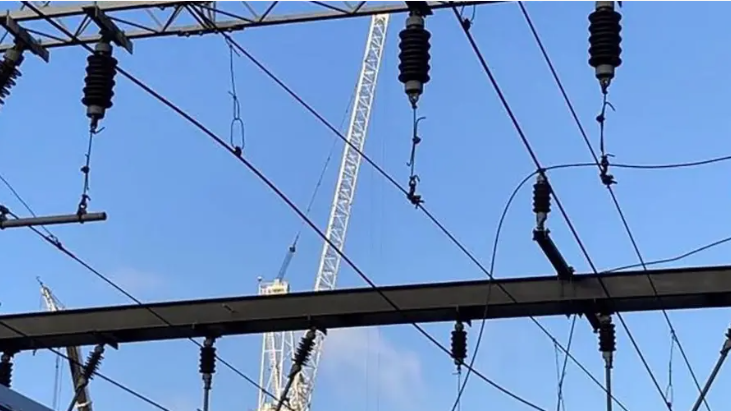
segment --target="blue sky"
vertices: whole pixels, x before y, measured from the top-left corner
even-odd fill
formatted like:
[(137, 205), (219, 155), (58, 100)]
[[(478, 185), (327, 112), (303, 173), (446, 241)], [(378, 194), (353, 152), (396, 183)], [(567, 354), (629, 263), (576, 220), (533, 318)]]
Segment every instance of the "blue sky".
[[(234, 159), (183, 120), (120, 77), (114, 102), (96, 143), (92, 161), (91, 209), (109, 212), (108, 222), (53, 229), (66, 246), (144, 301), (255, 294), (258, 276), (273, 277), (300, 222), (288, 207)], [(617, 162), (652, 164), (696, 160), (728, 154), (727, 78), (728, 54), (721, 46), (731, 40), (724, 24), (731, 5), (720, 3), (631, 3), (624, 8), (624, 62), (610, 91), (616, 111), (608, 118), (607, 143)], [(489, 259), (496, 224), (509, 193), (534, 168), (450, 11), (442, 11), (427, 20), (432, 36), (432, 76), (421, 102), (423, 144), (418, 149), (419, 187), (427, 205), (482, 262)], [(79, 195), (88, 121), (80, 101), (86, 52), (79, 49), (54, 50), (50, 65), (30, 57), (23, 66), (24, 75), (0, 113), (0, 170), (40, 215), (74, 212)], [(377, 411), (395, 408), (449, 411), (456, 390), (452, 362), (408, 326), (333, 333), (326, 347), (313, 409)], [(483, 278), (483, 274), (371, 167), (363, 165), (346, 251), (378, 285)], [(472, 30), (543, 165), (590, 161), (590, 155), (568, 113), (516, 3), (480, 7)], [(647, 261), (668, 257), (727, 236), (727, 164), (671, 171), (616, 171), (618, 196)], [(334, 124), (341, 120), (356, 80), (369, 20), (361, 19), (253, 29), (234, 37)], [(236, 75), (247, 134), (246, 156), (298, 204), (305, 207), (335, 137), (246, 60), (236, 60)], [(220, 37), (137, 41), (134, 57), (119, 53), (120, 64), (222, 135), (227, 136), (230, 119), (228, 50)], [(0, 290), (3, 313), (39, 310), (39, 275), (69, 308), (129, 302), (120, 294), (25, 230), (7, 230), (0, 235), (5, 284)], [(555, 409), (556, 371), (553, 345), (529, 320), (490, 321), (476, 366), (497, 382), (542, 407)], [(126, 345), (108, 354), (101, 371), (175, 411), (191, 411), (200, 405), (201, 385), (196, 347), (186, 341)], [(587, 17), (593, 5), (578, 3), (531, 3), (527, 5), (581, 118), (597, 143), (595, 121), (600, 102), (599, 87), (587, 62)], [(595, 168), (553, 172), (550, 178), (597, 266), (604, 269), (638, 262)], [(403, 184), (407, 183), (411, 112), (397, 75), (397, 43), (404, 16), (392, 19), (365, 151)], [(495, 274), (500, 278), (550, 274), (552, 269), (531, 239), (530, 189), (519, 195), (504, 228)], [(728, 309), (669, 313), (699, 378), (703, 381), (716, 359), (729, 321)], [(631, 410), (661, 410), (665, 407), (621, 328), (615, 365), (615, 395)], [(660, 312), (624, 316), (662, 386), (667, 384), (670, 334)], [(17, 358), (15, 388), (50, 405), (53, 391), (54, 356), (43, 352)], [(221, 366), (215, 376), (212, 409), (254, 409), (257, 390)], [(288, 275), (296, 291), (312, 288), (322, 242), (306, 229)], [(219, 342), (219, 353), (248, 375), (258, 379), (260, 337), (229, 337)], [(578, 369), (570, 364), (564, 392), (567, 410), (603, 404), (603, 393)], [(464, 396), (463, 409), (490, 408), (521, 411), (527, 408), (474, 379)], [(572, 352), (598, 379), (604, 374), (595, 336), (579, 322)], [(147, 405), (99, 379), (90, 386), (95, 405), (113, 411)], [(548, 223), (566, 258), (582, 273), (589, 268), (561, 218), (554, 212)], [(698, 395), (677, 352), (673, 364), (676, 408), (688, 409)], [(337, 169), (331, 166), (311, 214), (320, 227), (325, 225)], [(720, 247), (683, 261), (680, 265), (724, 264), (726, 248)], [(728, 372), (723, 371), (708, 399), (719, 408), (731, 398), (720, 388), (731, 382)], [(570, 322), (564, 318), (540, 319), (562, 342), (567, 338)], [(338, 285), (357, 288), (364, 285), (351, 268), (343, 265)], [(426, 326), (427, 330), (447, 344), (452, 324)], [(0, 188), (0, 202), (21, 210), (9, 191)], [(471, 353), (476, 337), (474, 330), (468, 343)]]

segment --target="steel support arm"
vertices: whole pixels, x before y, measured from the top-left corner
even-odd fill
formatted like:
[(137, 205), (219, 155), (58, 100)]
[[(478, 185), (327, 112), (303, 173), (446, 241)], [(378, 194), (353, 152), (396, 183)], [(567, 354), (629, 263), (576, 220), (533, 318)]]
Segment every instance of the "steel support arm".
[[(338, 328), (428, 322), (480, 319), (485, 311), (485, 300), (489, 287), (493, 287), (487, 311), (489, 318), (505, 318), (575, 314), (585, 312), (622, 312), (731, 306), (731, 266), (726, 266), (593, 275), (576, 275), (571, 282), (559, 281), (554, 276), (486, 281), (460, 282), (383, 287), (378, 292), (372, 288), (186, 301), (60, 311), (52, 313), (35, 313), (0, 316), (0, 350), (27, 350), (35, 348), (92, 345), (101, 341), (122, 343), (210, 336), (218, 336), (308, 329), (313, 326), (329, 329)], [(651, 275), (657, 289), (659, 298), (654, 293), (646, 275)], [(386, 302), (381, 292), (401, 309), (396, 311)], [(611, 296), (607, 298), (599, 282), (603, 281)]]
[[(238, 31), (246, 28), (307, 22), (406, 12), (408, 8), (405, 2), (393, 2), (385, 4), (381, 2), (320, 2), (316, 1), (306, 2), (230, 2), (136, 1), (112, 1), (108, 2), (80, 2), (55, 6), (59, 2), (53, 2), (48, 6), (40, 8), (43, 14), (66, 26), (77, 35), (82, 43), (96, 43), (100, 38), (95, 25), (90, 25), (85, 7), (95, 6), (122, 29), (128, 40), (169, 36), (189, 36), (215, 33), (219, 30), (228, 31)], [(66, 37), (46, 22), (33, 25), (34, 33), (39, 36), (39, 44), (46, 48), (73, 46), (79, 44)], [(43, 21), (45, 19), (29, 8), (0, 12), (17, 22)], [(461, 1), (449, 2), (428, 2), (430, 9), (450, 8), (452, 3), (457, 6), (484, 4), (498, 2)], [(216, 27), (203, 23), (198, 15), (192, 12), (192, 8), (202, 11)], [(12, 46), (12, 41), (0, 44), (0, 52)]]

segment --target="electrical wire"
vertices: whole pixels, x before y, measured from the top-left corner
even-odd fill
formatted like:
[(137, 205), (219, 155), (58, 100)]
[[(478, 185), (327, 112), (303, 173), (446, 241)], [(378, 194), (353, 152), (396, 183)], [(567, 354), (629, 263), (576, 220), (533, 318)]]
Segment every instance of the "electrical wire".
[[(122, 68), (117, 65), (116, 71), (155, 98), (161, 103), (174, 111), (199, 129), (234, 156), (278, 196), (326, 242), (334, 249), (347, 264), (397, 312), (402, 312), (398, 306), (345, 254), (339, 250), (319, 227), (270, 180), (248, 160), (242, 156), (238, 156), (234, 150), (222, 139), (189, 114)], [(470, 368), (474, 374), (491, 386), (519, 402), (536, 410), (548, 411), (515, 394), (496, 383), (477, 370)], [(38, 9), (29, 2), (23, 2), (38, 15), (70, 38), (80, 43), (75, 35)], [(411, 323), (420, 333), (447, 355), (451, 357), (450, 350), (432, 336), (416, 323)], [(87, 44), (80, 44), (88, 51), (93, 51)], [(238, 45), (239, 52), (249, 54)], [(219, 30), (222, 35), (230, 38), (226, 33)], [(64, 252), (73, 256), (73, 254), (62, 248)], [(210, 22), (204, 14), (200, 16)], [(255, 383), (250, 378), (246, 377), (249, 382)], [(225, 361), (220, 361), (231, 368)], [(244, 376), (243, 372), (239, 375)]]
[[(555, 82), (574, 121), (595, 162), (601, 173), (605, 173), (594, 149), (559, 76), (552, 62), (532, 20), (529, 15), (523, 2), (519, 1), (518, 4), (546, 63), (547, 63)], [(606, 185), (613, 203), (618, 213), (623, 226), (634, 250), (644, 270), (647, 271), (647, 266), (638, 245), (625, 214), (611, 185), (610, 183)], [(679, 339), (677, 341), (678, 349), (700, 394), (702, 389), (684, 348)], [(672, 334), (678, 336), (666, 309), (661, 311), (668, 326)], [(659, 300), (658, 292), (653, 280), (648, 273), (647, 278), (656, 297)], [(655, 383), (667, 405), (668, 401), (657, 383)], [(704, 397), (704, 403), (707, 410), (711, 411), (709, 404)], [(603, 112), (607, 105), (605, 93), (604, 98)], [(603, 121), (601, 121), (602, 133), (602, 145), (603, 143)]]
[[(408, 191), (403, 188), (396, 180), (387, 173), (376, 163), (360, 150), (344, 136), (313, 108), (260, 62), (249, 53), (226, 33), (219, 30), (219, 33), (238, 49), (239, 52), (250, 60), (255, 65), (305, 108), (309, 112), (353, 149), (369, 164), (380, 174), (395, 187), (404, 194), (408, 195)], [(455, 245), (489, 278), (494, 279), (490, 273), (464, 245), (427, 209), (421, 203), (418, 207), (428, 218), (433, 223), (449, 238), (451, 242)], [(588, 371), (584, 366), (573, 359), (574, 362), (597, 383), (603, 387)], [(208, 134), (207, 130), (200, 124), (189, 118), (196, 127)], [(539, 325), (543, 332), (547, 334), (552, 341), (556, 341), (555, 337), (543, 327)], [(511, 294), (500, 285), (498, 285), (507, 295), (515, 301)], [(173, 109), (176, 111), (182, 115), (180, 111)], [(471, 372), (470, 367), (467, 372)]]
[[(556, 411), (565, 411), (565, 402), (563, 396), (563, 388), (565, 380), (567, 373), (567, 368), (569, 356), (564, 354), (564, 359), (560, 373), (560, 377), (558, 381), (557, 390), (557, 406)], [(577, 321), (578, 315), (574, 314), (571, 323), (569, 335), (567, 345), (567, 352), (571, 352), (570, 351), (573, 341), (575, 330), (575, 326)], [(556, 346), (556, 350), (558, 354), (558, 349)]]
[[(153, 315), (168, 326), (173, 327), (171, 323), (159, 314), (153, 309), (148, 307), (140, 300), (98, 270), (66, 248), (60, 240), (53, 234), (45, 234), (33, 226), (27, 227), (48, 243), (106, 283), (113, 288), (138, 305), (143, 307)], [(258, 384), (252, 379), (225, 360), (216, 354), (216, 359), (236, 374), (238, 375), (270, 397), (276, 399), (276, 397)], [(192, 338), (187, 338), (200, 348), (202, 344)], [(16, 190), (12, 190), (19, 200), (19, 201), (24, 202)], [(11, 212), (10, 215), (14, 218), (18, 218), (17, 214)], [(0, 322), (0, 325), (8, 327), (4, 322)], [(3, 182), (8, 182), (4, 178)], [(21, 335), (26, 336), (25, 334), (19, 333)], [(16, 330), (10, 329), (16, 332)]]
[[(230, 42), (247, 58), (289, 94), (322, 123), (360, 154), (364, 160), (373, 167), (393, 185), (408, 196), (408, 192), (379, 166), (335, 129), (331, 124), (269, 70), (236, 42), (224, 31), (217, 31)], [(423, 205), (418, 206), (437, 227), (474, 263), (486, 274), (491, 277), (489, 273), (477, 260)], [(573, 235), (590, 265), (595, 272), (597, 271), (585, 247), (558, 198), (554, 195), (557, 204)], [(662, 390), (632, 334), (628, 332), (630, 340), (659, 392), (662, 396)], [(537, 158), (521, 130), (518, 130), (534, 162), (539, 166)], [(625, 330), (629, 330), (622, 316), (617, 314)], [(514, 125), (518, 125), (508, 106), (505, 107), (513, 119)], [(453, 10), (462, 22), (461, 15), (452, 3)], [(504, 104), (508, 104), (501, 92), (496, 89)], [(491, 74), (487, 73), (493, 82), (493, 86), (498, 87)], [(466, 34), (471, 37), (470, 33), (465, 29)], [(483, 60), (483, 66), (489, 70)], [(202, 18), (207, 19), (204, 15), (200, 14)], [(628, 224), (624, 224), (628, 230)]]
[[(722, 156), (709, 159), (687, 162), (650, 165), (636, 164), (616, 164), (612, 166), (619, 168), (639, 170), (667, 170), (703, 166), (731, 160), (731, 156)], [(490, 272), (494, 272), (495, 261), (501, 232), (506, 217), (515, 198), (525, 184), (539, 173), (535, 171), (527, 175), (514, 189), (505, 205), (498, 224), (494, 238), (490, 268)], [(703, 251), (731, 241), (731, 236), (705, 245), (675, 257), (648, 262), (646, 266), (678, 261)], [(554, 340), (554, 345), (562, 350), (566, 355), (563, 365), (563, 370), (559, 385), (560, 392), (566, 372), (567, 361), (570, 357), (577, 365), (581, 365), (569, 355), (570, 351), (576, 317), (574, 317), (567, 345), (565, 349)], [(594, 167), (595, 163), (580, 163), (563, 164), (546, 167), (544, 171), (549, 171), (565, 169)], [(479, 330), (473, 357), (471, 358), (470, 367), (476, 360), (484, 333), (484, 329), (487, 312), (486, 308)], [(451, 410), (454, 411), (462, 396), (469, 379), (469, 369)], [(640, 267), (640, 264), (633, 264), (604, 271), (601, 273), (607, 273)], [(604, 386), (586, 370), (584, 370), (594, 381), (599, 387), (606, 390)], [(534, 317), (528, 317), (541, 328), (543, 328)], [(614, 399), (615, 403), (625, 410), (623, 405)], [(488, 287), (488, 302), (490, 297), (491, 287)], [(554, 339), (549, 333), (548, 337)]]
[[(11, 193), (28, 212), (32, 217), (37, 218), (37, 216), (26, 201), (23, 199), (10, 183), (1, 173), (0, 175), (0, 182), (2, 182)], [(49, 236), (54, 237), (52, 233), (44, 226), (40, 226), (43, 231)]]
[[(490, 268), (490, 272), (493, 273), (496, 261), (498, 248), (500, 237), (505, 220), (517, 195), (524, 186), (528, 182), (540, 172), (535, 170), (523, 178), (514, 189), (504, 207), (496, 229), (493, 244)], [(601, 389), (607, 393), (607, 388), (582, 365), (570, 352), (572, 338), (573, 334), (573, 324), (569, 342), (567, 347), (563, 347), (553, 335), (533, 316), (527, 317), (550, 339), (554, 346), (561, 350), (567, 356), (564, 365), (564, 376), (565, 374), (567, 360), (570, 359)], [(460, 402), (468, 383), (471, 374), (470, 370), (476, 361), (484, 334), (485, 325), (488, 312), (488, 305), (492, 288), (492, 282), (488, 287), (485, 308), (482, 319), (475, 346), (474, 352), (461, 387), (453, 404), (451, 411), (455, 411), (457, 406)], [(563, 164), (548, 167), (542, 170), (546, 172), (554, 170), (587, 167), (593, 167), (593, 163), (573, 163), (571, 164)], [(629, 410), (611, 394), (614, 402), (625, 411)], [(500, 287), (513, 302), (517, 302), (506, 290)], [(494, 281), (494, 274), (489, 277)]]
[[(172, 104), (157, 93), (121, 69), (118, 69), (119, 72), (164, 104), (185, 118), (202, 131), (214, 139), (220, 145), (228, 149), (225, 144), (216, 135), (212, 133), (200, 123), (182, 110)], [(238, 45), (234, 43), (237, 47), (242, 52), (290, 94), (330, 129), (343, 138), (331, 125), (290, 89), (272, 74), (249, 54)], [(299, 217), (304, 217), (294, 204), (287, 200), (276, 187), (273, 187), (272, 183), (267, 179), (247, 161), (243, 159), (240, 159), (243, 163), (281, 197), (301, 216)], [(484, 271), (484, 269), (474, 257), (426, 210), (423, 210), (432, 221), (436, 223), (439, 228), (464, 252)], [(405, 190), (377, 165), (364, 155), (355, 147), (351, 143), (344, 139), (344, 141), (359, 152), (363, 157), (370, 164), (393, 184), (405, 193)], [(58, 29), (64, 31), (60, 26), (49, 18), (38, 11), (34, 10)], [(346, 256), (341, 256), (350, 264), (352, 265)], [(317, 228), (313, 226), (313, 229), (322, 235)], [(74, 38), (69, 32), (65, 31), (68, 36)], [(440, 347), (447, 353), (450, 353), (444, 347)], [(477, 374), (484, 380), (486, 379), (484, 376)], [(588, 373), (586, 369), (582, 367), (583, 370)], [(225, 36), (225, 33), (220, 33)], [(573, 359), (574, 363), (577, 360)], [(487, 383), (495, 384), (490, 382)]]
[[(157, 402), (119, 382), (97, 371), (94, 371), (93, 376), (98, 377), (133, 396), (162, 411), (172, 411)], [(65, 354), (53, 348), (44, 348), (57, 356), (83, 368), (84, 364), (71, 358)], [(3, 321), (0, 321), (0, 325), (17, 334), (32, 341), (36, 339), (19, 330)], [(18, 217), (10, 212), (11, 217), (17, 218)], [(36, 231), (34, 227), (30, 227)]]
[[(318, 179), (307, 204), (305, 214), (309, 216), (323, 182), (326, 173), (330, 164), (337, 145), (337, 139), (333, 138), (333, 141), (327, 155), (320, 172)], [(355, 90), (350, 98), (349, 102), (340, 123), (339, 129), (342, 129), (351, 110), (351, 106), (355, 99)], [(290, 249), (295, 249), (301, 235), (305, 226), (305, 222), (301, 222), (298, 230), (295, 236)]]
[[(538, 170), (543, 170), (535, 153), (505, 97), (502, 91), (479, 48), (476, 43), (469, 29), (469, 25), (465, 24), (461, 17), (454, 3), (450, 3), (455, 16), (460, 24), (472, 49), (473, 50), (490, 82), (528, 153)], [(596, 267), (580, 237), (556, 193), (552, 189), (552, 195), (562, 216), (593, 272), (598, 274)], [(658, 392), (666, 403), (665, 397), (662, 389), (650, 366), (621, 314), (617, 313), (617, 317), (628, 336), (630, 341), (648, 373)], [(611, 298), (607, 288), (600, 278), (599, 283), (607, 297)]]
[[(648, 262), (644, 265), (648, 266), (664, 264), (679, 261), (699, 253), (713, 248), (731, 242), (731, 236), (729, 236), (698, 247), (682, 254), (672, 257)], [(636, 268), (641, 268), (642, 264), (631, 264), (604, 271), (602, 273), (609, 273), (631, 269)]]

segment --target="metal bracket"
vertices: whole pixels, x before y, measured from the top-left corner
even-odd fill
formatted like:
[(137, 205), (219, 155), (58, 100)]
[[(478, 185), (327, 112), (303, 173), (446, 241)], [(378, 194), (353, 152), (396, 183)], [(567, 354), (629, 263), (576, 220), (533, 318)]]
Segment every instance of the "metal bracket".
[[(537, 229), (533, 231), (533, 238), (544, 253), (549, 261), (556, 271), (559, 281), (572, 281), (574, 274), (574, 269), (568, 264), (563, 256), (560, 252), (550, 236), (550, 231), (546, 229)], [(589, 322), (595, 332), (599, 329), (600, 323), (600, 318), (597, 314), (587, 310), (583, 314)]]
[(42, 58), (45, 62), (49, 62), (49, 53), (47, 49), (40, 44), (37, 40), (33, 38), (27, 30), (22, 27), (14, 20), (10, 16), (6, 15), (7, 16), (0, 16), (0, 26), (4, 27), (14, 38), (16, 42), (29, 50), (34, 54)]
[(25, 227), (42, 226), (77, 223), (105, 221), (107, 217), (106, 213), (102, 212), (97, 212), (95, 213), (87, 213), (79, 215), (78, 214), (62, 215), (47, 216), (24, 218), (4, 219), (0, 219), (0, 230), (11, 228)]
[(539, 229), (533, 231), (533, 239), (536, 241), (543, 252), (556, 271), (558, 277), (562, 280), (570, 280), (574, 274), (574, 269), (570, 267), (564, 258), (551, 238), (549, 230), (537, 230)]
[(82, 7), (82, 9), (87, 15), (101, 30), (103, 34), (109, 36), (109, 39), (119, 46), (123, 48), (132, 55), (133, 53), (133, 44), (126, 36), (122, 30), (116, 25), (112, 19), (108, 16), (96, 5)]
[(427, 2), (423, 1), (405, 1), (406, 5), (411, 13), (417, 14), (423, 17), (434, 14), (430, 6)]

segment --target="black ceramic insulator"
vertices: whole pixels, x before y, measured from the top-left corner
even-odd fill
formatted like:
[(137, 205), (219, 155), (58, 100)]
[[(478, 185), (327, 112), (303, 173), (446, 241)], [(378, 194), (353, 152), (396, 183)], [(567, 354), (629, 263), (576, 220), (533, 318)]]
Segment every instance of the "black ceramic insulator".
[(600, 352), (612, 352), (616, 351), (616, 344), (615, 325), (611, 323), (606, 322), (601, 324), (599, 331), (599, 348)]
[(309, 338), (306, 336), (301, 339), (294, 357), (294, 363), (301, 365), (306, 364), (309, 360), (311, 354), (314, 347), (314, 338)]
[(23, 75), (18, 68), (20, 61), (13, 61), (5, 57), (0, 63), (0, 105), (4, 104), (5, 100), (9, 95), (10, 91), (16, 84), (17, 79)]
[(212, 346), (203, 346), (200, 350), (200, 374), (215, 374), (215, 368), (216, 348)]
[(83, 89), (84, 96), (81, 102), (88, 107), (95, 106), (104, 109), (108, 109), (112, 107), (112, 99), (114, 95), (115, 77), (116, 73), (117, 61), (109, 52), (98, 50), (87, 58), (87, 64), (85, 82), (85, 86)]
[(550, 201), (551, 189), (549, 184), (547, 180), (541, 179), (534, 184), (533, 189), (533, 211), (536, 213), (550, 213)]
[(0, 384), (7, 387), (11, 387), (13, 364), (8, 358), (7, 362), (4, 357), (0, 364)]
[(451, 351), (455, 364), (459, 366), (463, 363), (467, 356), (467, 339), (463, 324), (458, 322), (451, 334)]
[(589, 64), (595, 68), (601, 65), (608, 65), (615, 68), (620, 66), (622, 62), (621, 57), (621, 15), (611, 8), (603, 7), (596, 10), (589, 15), (590, 24), (589, 29), (590, 34), (589, 41), (590, 45), (589, 50), (590, 57)]
[(430, 32), (422, 26), (411, 26), (404, 29), (399, 33), (400, 41), (399, 46), (400, 50), (399, 57), (400, 62), (399, 67), (399, 81), (406, 83), (410, 81), (417, 81), (425, 85), (430, 79), (429, 73), (430, 67)]

